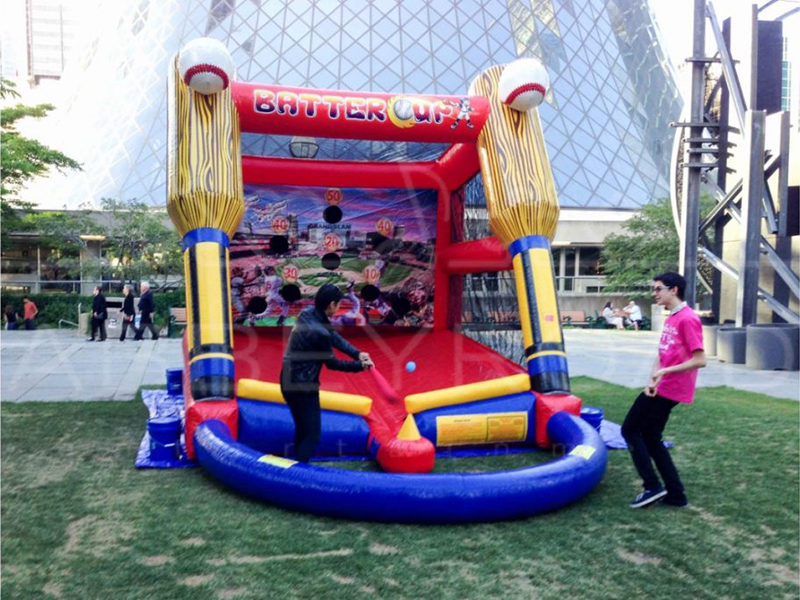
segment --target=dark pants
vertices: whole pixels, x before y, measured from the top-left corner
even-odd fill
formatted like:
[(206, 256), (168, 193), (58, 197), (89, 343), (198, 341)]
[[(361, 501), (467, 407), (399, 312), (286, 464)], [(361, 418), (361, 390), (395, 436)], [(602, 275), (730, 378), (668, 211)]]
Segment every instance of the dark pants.
[(19, 329), (19, 325), (18, 324), (15, 320), (14, 322), (8, 322), (7, 325), (7, 330), (17, 330)]
[(91, 325), (91, 339), (95, 339), (98, 328), (99, 329), (100, 339), (103, 342), (106, 338), (105, 319), (99, 319), (93, 317)]
[(662, 434), (672, 409), (679, 403), (660, 396), (649, 397), (642, 393), (636, 398), (622, 425), (622, 434), (628, 444), (635, 467), (643, 481), (643, 485), (646, 490), (657, 490), (661, 485), (653, 466), (654, 462), (664, 482), (664, 486), (671, 498), (684, 499), (684, 489), (668, 450), (663, 445)]
[(126, 320), (123, 316), (122, 325), (122, 331), (120, 337), (120, 341), (124, 341), (126, 337), (128, 327), (130, 326), (134, 333), (135, 336), (136, 332), (136, 328), (132, 320), (130, 321)]
[(295, 458), (300, 462), (308, 462), (319, 442), (321, 430), (321, 415), (319, 399), (319, 392), (291, 392), (287, 393), (282, 390), (283, 394), (292, 415), (295, 425), (295, 446), (294, 450)]
[(152, 339), (157, 340), (159, 336), (157, 331), (153, 324), (151, 319), (149, 318), (142, 317), (141, 322), (141, 327), (136, 331), (135, 340), (142, 340), (146, 326), (150, 330)]
[(25, 319), (24, 322), (26, 331), (27, 330), (32, 330), (36, 329), (34, 320), (32, 319)]

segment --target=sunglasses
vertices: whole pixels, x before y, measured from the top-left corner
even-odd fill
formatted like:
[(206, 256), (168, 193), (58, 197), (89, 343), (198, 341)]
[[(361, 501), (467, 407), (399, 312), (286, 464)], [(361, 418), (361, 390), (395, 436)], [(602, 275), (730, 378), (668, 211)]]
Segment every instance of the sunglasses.
[(651, 287), (651, 291), (654, 293), (658, 293), (662, 291), (663, 290), (667, 290), (671, 289), (671, 288), (664, 286), (658, 285)]

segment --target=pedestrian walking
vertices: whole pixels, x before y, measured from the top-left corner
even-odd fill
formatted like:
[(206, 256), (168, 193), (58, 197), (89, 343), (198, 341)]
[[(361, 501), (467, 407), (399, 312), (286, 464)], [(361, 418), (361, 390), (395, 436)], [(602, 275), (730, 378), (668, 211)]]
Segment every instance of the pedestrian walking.
[[(106, 333), (105, 322), (107, 318), (107, 302), (105, 297), (101, 290), (100, 286), (95, 286), (93, 290), (94, 295), (92, 308), (91, 337), (86, 341), (98, 341), (102, 342), (106, 340)], [(99, 339), (95, 339), (99, 329)]]
[(120, 311), (122, 318), (122, 330), (119, 341), (124, 342), (126, 337), (128, 327), (130, 326), (135, 335), (137, 331), (134, 322), (135, 312), (133, 295), (131, 291), (131, 286), (127, 284), (123, 286), (123, 297), (124, 295), (123, 305)]
[(138, 328), (134, 339), (138, 341), (142, 340), (145, 328), (146, 327), (150, 330), (151, 336), (153, 340), (157, 340), (159, 336), (152, 320), (152, 314), (155, 310), (155, 303), (153, 295), (148, 282), (142, 282), (140, 286), (142, 291), (142, 294), (139, 300), (138, 307), (141, 317), (139, 330)]

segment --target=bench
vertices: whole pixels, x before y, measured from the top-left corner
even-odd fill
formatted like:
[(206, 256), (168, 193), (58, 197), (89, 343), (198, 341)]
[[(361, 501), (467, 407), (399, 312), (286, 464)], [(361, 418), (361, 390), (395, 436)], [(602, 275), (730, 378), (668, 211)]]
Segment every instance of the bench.
[(169, 312), (169, 318), (167, 334), (168, 337), (172, 337), (174, 328), (181, 326), (185, 327), (187, 323), (186, 307), (170, 307)]
[(592, 317), (587, 317), (583, 310), (565, 310), (561, 312), (561, 318), (562, 326), (571, 326), (584, 328), (592, 325), (593, 321)]

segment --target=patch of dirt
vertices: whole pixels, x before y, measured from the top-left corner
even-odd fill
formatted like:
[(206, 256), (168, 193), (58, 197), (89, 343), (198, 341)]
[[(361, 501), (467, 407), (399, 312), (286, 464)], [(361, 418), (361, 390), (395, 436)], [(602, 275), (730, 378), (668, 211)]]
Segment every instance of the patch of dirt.
[(35, 488), (39, 488), (54, 483), (61, 483), (76, 468), (74, 462), (50, 458), (46, 461), (40, 464), (48, 465), (46, 467), (33, 469), (28, 473), (32, 476), (31, 481), (26, 482), (26, 487)]
[(537, 590), (530, 579), (530, 574), (522, 572), (505, 573), (503, 580), (510, 596), (522, 598), (537, 598)]
[(351, 585), (356, 583), (356, 579), (354, 578), (342, 576), (335, 574), (327, 574), (334, 582), (344, 585)]
[(194, 575), (180, 580), (180, 583), (189, 587), (198, 587), (206, 584), (213, 580), (213, 575)]
[(246, 588), (234, 588), (232, 589), (228, 589), (222, 590), (217, 593), (217, 597), (223, 600), (231, 600), (236, 597), (242, 595), (246, 593)]
[(621, 548), (617, 548), (616, 553), (621, 559), (638, 565), (648, 565), (659, 566), (662, 562), (660, 558), (647, 555), (636, 551), (632, 552), (629, 552)]
[(250, 555), (237, 557), (235, 556), (225, 559), (216, 558), (207, 560), (207, 563), (212, 566), (219, 567), (227, 564), (236, 565), (246, 565), (259, 564), (269, 562), (289, 560), (305, 560), (332, 557), (338, 557), (349, 556), (353, 554), (353, 550), (348, 548), (345, 548), (336, 550), (313, 552), (305, 554), (298, 554), (294, 553), (278, 555), (264, 556), (254, 556)]
[(196, 537), (191, 537), (185, 539), (180, 542), (181, 545), (192, 547), (198, 547), (203, 546), (207, 543), (204, 539)]
[(142, 564), (146, 566), (153, 567), (158, 567), (163, 566), (166, 564), (174, 562), (173, 558), (167, 555), (153, 555), (141, 559)]
[(331, 530), (320, 530), (318, 533), (323, 536), (329, 536), (334, 535), (339, 533), (339, 529), (335, 529)]
[(769, 585), (781, 585), (787, 583), (798, 583), (798, 571), (788, 567), (771, 561), (778, 560), (784, 556), (787, 552), (782, 548), (770, 548), (768, 551), (760, 548), (751, 550), (747, 554), (747, 558), (752, 561), (756, 568), (764, 570), (770, 574), (767, 583)]
[(61, 585), (53, 583), (47, 583), (43, 588), (43, 593), (48, 596), (51, 596), (55, 598), (62, 598), (62, 592)]
[(121, 547), (121, 543), (132, 538), (134, 534), (134, 529), (132, 525), (124, 521), (116, 515), (111, 515), (110, 519), (102, 519), (95, 515), (90, 515), (70, 522), (66, 530), (67, 542), (60, 551), (67, 554), (82, 551), (99, 558)]
[(399, 554), (401, 551), (397, 548), (393, 546), (378, 544), (380, 543), (371, 543), (368, 550), (372, 554), (381, 556), (388, 555), (392, 555)]

